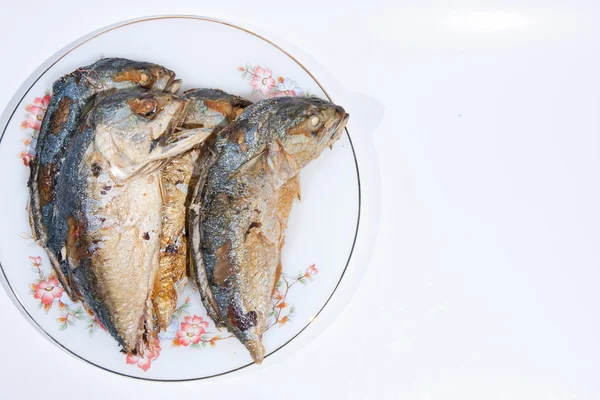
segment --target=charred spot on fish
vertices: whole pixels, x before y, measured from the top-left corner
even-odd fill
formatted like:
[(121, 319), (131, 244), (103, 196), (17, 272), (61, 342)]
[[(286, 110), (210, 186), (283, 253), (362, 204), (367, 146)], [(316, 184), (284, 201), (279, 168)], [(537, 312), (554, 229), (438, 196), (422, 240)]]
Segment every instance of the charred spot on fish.
[(150, 236), (148, 232), (145, 232), (143, 235), (143, 239), (147, 241), (150, 240)]
[(171, 244), (170, 244), (165, 247), (165, 251), (167, 254), (174, 255), (178, 254), (180, 249), (179, 248), (178, 246)]
[(50, 131), (55, 135), (59, 134), (63, 130), (66, 125), (69, 115), (71, 104), (71, 99), (65, 96), (59, 101), (56, 112), (51, 116), (50, 123)]
[(103, 223), (106, 221), (106, 218), (101, 217), (100, 219), (99, 217), (100, 222)]
[(117, 73), (111, 78), (115, 82), (126, 82), (128, 81), (140, 84), (140, 86), (147, 88), (151, 86), (155, 82), (155, 77), (145, 71), (137, 70), (126, 70)]
[(253, 229), (262, 227), (262, 223), (261, 222), (253, 221), (249, 226), (245, 234), (245, 237), (249, 236), (248, 235), (251, 231)]
[(40, 174), (38, 178), (39, 189), (41, 200), (41, 205), (44, 206), (53, 200), (54, 196), (54, 183), (55, 177), (59, 170), (59, 166), (54, 163), (47, 163), (40, 168)]
[(91, 169), (93, 176), (97, 178), (102, 172), (102, 167), (97, 163), (92, 163)]
[(158, 110), (158, 105), (157, 101), (151, 98), (135, 98), (137, 99), (132, 99), (127, 102), (131, 110), (137, 114), (147, 118), (151, 118), (155, 115)]
[(104, 191), (108, 191), (112, 189), (112, 186), (108, 185), (105, 185), (103, 188)]
[(248, 313), (244, 313), (242, 309), (235, 303), (227, 307), (227, 312), (228, 318), (236, 327), (242, 331), (246, 331), (253, 327), (257, 325), (257, 313), (254, 311), (249, 311)]

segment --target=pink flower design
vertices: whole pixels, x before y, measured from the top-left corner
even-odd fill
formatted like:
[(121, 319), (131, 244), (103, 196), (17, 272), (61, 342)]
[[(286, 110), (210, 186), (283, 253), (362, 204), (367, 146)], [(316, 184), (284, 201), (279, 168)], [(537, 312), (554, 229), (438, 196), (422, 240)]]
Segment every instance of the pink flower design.
[(274, 87), (275, 81), (272, 77), (272, 71), (267, 68), (258, 67), (258, 65), (255, 69), (253, 77), (250, 81), (250, 85), (254, 87), (255, 90), (257, 90), (265, 96), (269, 94), (270, 90)]
[(49, 276), (48, 280), (43, 280), (39, 282), (36, 286), (35, 291), (34, 298), (40, 299), (45, 306), (49, 306), (56, 299), (61, 297), (64, 290), (61, 286), (60, 288), (57, 278), (53, 276)]
[(25, 129), (26, 128), (30, 128), (35, 130), (39, 130), (41, 126), (41, 122), (44, 114), (49, 104), (50, 100), (50, 95), (48, 94), (43, 97), (39, 98), (35, 98), (33, 104), (29, 104), (25, 106), (25, 110), (29, 113), (26, 120), (22, 122), (21, 127)]
[(31, 263), (34, 267), (39, 268), (41, 265), (41, 257), (39, 256), (35, 257), (31, 256), (29, 258)]
[(315, 266), (315, 263), (308, 268), (303, 277), (312, 280), (312, 276), (316, 275), (319, 271), (318, 270)]
[(200, 342), (201, 338), (209, 324), (200, 317), (194, 315), (193, 317), (189, 316), (186, 316), (181, 324), (181, 326), (176, 335), (176, 338), (172, 341), (176, 345), (188, 346), (192, 343), (196, 344)]
[(25, 166), (29, 167), (30, 163), (34, 156), (28, 151), (22, 151), (24, 152), (20, 152), (18, 156), (22, 159), (23, 163)]
[(146, 372), (150, 368), (152, 361), (156, 360), (160, 354), (161, 349), (159, 340), (155, 340), (155, 345), (151, 348), (145, 349), (144, 353), (141, 357), (137, 355), (127, 354), (126, 363), (132, 365), (136, 365), (140, 368)]
[(21, 126), (23, 129), (30, 128), (35, 130), (39, 130), (41, 127), (41, 118), (37, 116), (34, 114), (29, 114), (26, 120), (22, 122)]
[(290, 97), (300, 96), (303, 94), (303, 90), (299, 87), (298, 87), (296, 82), (288, 78), (283, 79), (279, 77), (279, 82), (276, 88), (270, 95), (270, 97), (279, 97), (292, 96)]
[(284, 296), (282, 292), (277, 289), (276, 288), (273, 292), (272, 298), (277, 302), (278, 302), (283, 299)]

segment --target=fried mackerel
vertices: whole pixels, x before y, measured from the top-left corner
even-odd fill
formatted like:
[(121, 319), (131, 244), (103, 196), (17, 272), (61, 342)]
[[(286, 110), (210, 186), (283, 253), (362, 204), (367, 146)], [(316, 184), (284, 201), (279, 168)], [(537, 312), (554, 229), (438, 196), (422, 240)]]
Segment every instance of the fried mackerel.
[(60, 281), (71, 298), (76, 299), (80, 297), (66, 278), (66, 268), (63, 251), (49, 251), (49, 243), (55, 240), (56, 236), (63, 237), (66, 230), (65, 222), (56, 219), (55, 187), (67, 149), (83, 121), (85, 115), (99, 97), (118, 91), (138, 90), (151, 91), (176, 91), (180, 85), (179, 81), (174, 80), (175, 73), (161, 65), (118, 58), (105, 58), (85, 67), (80, 68), (54, 82), (50, 103), (44, 117), (36, 143), (35, 156), (30, 165), (30, 175), (28, 184), (30, 193), (30, 220), (34, 237), (47, 251), (51, 262)]
[(315, 97), (282, 97), (263, 100), (248, 107), (229, 125), (218, 134), (203, 167), (206, 171), (206, 177), (199, 180), (195, 188), (188, 216), (193, 266), (204, 304), (209, 314), (218, 326), (225, 326), (246, 346), (255, 362), (262, 362), (265, 352), (262, 342), (271, 297), (281, 270), (281, 254), (288, 217), (293, 199), (299, 195), (298, 172), (340, 137), (348, 118), (343, 108)]
[[(63, 256), (67, 265), (66, 272), (68, 279), (89, 307), (126, 352), (140, 354), (155, 343), (154, 309), (151, 298), (154, 279), (158, 270), (164, 193), (161, 182), (161, 168), (170, 160), (189, 151), (208, 137), (211, 131), (202, 129), (184, 130), (178, 129), (185, 115), (189, 101), (169, 93), (149, 92), (120, 92), (103, 99), (92, 109), (68, 150), (56, 187), (57, 218), (66, 221)], [(61, 250), (51, 247), (53, 253)]]

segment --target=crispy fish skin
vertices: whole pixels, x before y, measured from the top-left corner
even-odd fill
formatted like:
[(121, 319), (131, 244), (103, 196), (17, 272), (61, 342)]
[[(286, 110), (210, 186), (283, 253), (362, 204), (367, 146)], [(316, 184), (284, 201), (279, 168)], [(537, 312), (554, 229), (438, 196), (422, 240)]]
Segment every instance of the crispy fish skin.
[(65, 277), (64, 254), (48, 251), (48, 241), (52, 240), (57, 230), (60, 237), (66, 228), (64, 223), (55, 220), (56, 205), (55, 198), (55, 188), (66, 151), (83, 121), (84, 116), (97, 97), (118, 91), (137, 89), (162, 91), (170, 89), (175, 73), (159, 65), (117, 58), (108, 58), (100, 60), (93, 64), (79, 69), (57, 80), (53, 85), (53, 93), (37, 139), (35, 157), (30, 166), (30, 175), (28, 184), (30, 192), (30, 203), (29, 207), (33, 236), (46, 249), (57, 276), (70, 297), (76, 299), (81, 296), (72, 290), (70, 283)]
[(206, 299), (207, 310), (217, 325), (224, 325), (246, 346), (255, 362), (262, 362), (265, 351), (262, 342), (271, 296), (281, 269), (281, 250), (293, 198), (299, 196), (298, 172), (340, 137), (349, 116), (342, 108), (321, 99), (283, 97), (264, 100), (246, 108), (235, 120), (218, 134), (212, 150), (214, 154), (205, 161), (207, 176), (196, 185), (188, 217), (193, 261), (199, 288)]
[(57, 184), (56, 201), (58, 206), (57, 217), (67, 222), (67, 231), (63, 241), (68, 277), (87, 305), (122, 347), (124, 352), (140, 354), (153, 345), (156, 334), (151, 297), (155, 277), (158, 269), (163, 205), (163, 194), (161, 190), (161, 169), (169, 160), (194, 148), (212, 132), (200, 129), (177, 131), (189, 101), (167, 93), (151, 92), (120, 92), (102, 99), (90, 112), (81, 133), (76, 136), (67, 155)]

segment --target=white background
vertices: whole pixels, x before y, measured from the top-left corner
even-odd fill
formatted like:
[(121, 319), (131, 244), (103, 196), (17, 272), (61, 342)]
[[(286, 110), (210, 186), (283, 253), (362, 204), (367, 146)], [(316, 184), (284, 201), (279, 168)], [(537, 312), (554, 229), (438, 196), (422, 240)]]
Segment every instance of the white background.
[(181, 1), (23, 2), (0, 0), (1, 110), (30, 73), (63, 46), (94, 29), (132, 17), (170, 13), (195, 14), (224, 19), (274, 35), (270, 38), (293, 45), (297, 55), (306, 53), (330, 73), (348, 92), (336, 102), (348, 101), (353, 118), (349, 126), (364, 149), (367, 233), (379, 225), (378, 236), (363, 237), (358, 260), (371, 260), (363, 265), (364, 276), (338, 317), (322, 334), (284, 360), (257, 370), (213, 380), (171, 384), (142, 382), (103, 372), (72, 357), (44, 339), (18, 311), (4, 290), (0, 290), (0, 398), (100, 399), (118, 394), (124, 398), (339, 399), (600, 399), (600, 275), (598, 271), (600, 230), (598, 172), (600, 167), (599, 104), (600, 100), (599, 7), (593, 1), (452, 1), (388, 2), (376, 0), (353, 4), (348, 1), (229, 1), (217, 2)]

